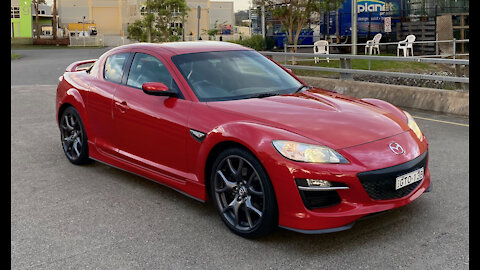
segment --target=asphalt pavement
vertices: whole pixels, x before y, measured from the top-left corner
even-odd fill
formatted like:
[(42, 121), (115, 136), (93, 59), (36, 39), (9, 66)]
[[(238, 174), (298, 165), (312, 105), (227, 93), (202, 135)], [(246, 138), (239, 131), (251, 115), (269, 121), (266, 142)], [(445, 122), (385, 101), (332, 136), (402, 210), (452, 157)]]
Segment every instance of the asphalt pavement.
[(409, 110), (430, 142), (429, 163), (434, 191), (422, 195), (411, 204), (379, 216), (359, 221), (350, 230), (322, 235), (305, 235), (281, 229), (262, 239), (248, 240), (232, 234), (223, 224), (211, 203), (200, 203), (169, 188), (137, 176), (97, 162), (82, 166), (76, 166), (67, 161), (62, 151), (59, 132), (55, 120), (55, 96), (57, 79), (69, 64), (78, 60), (96, 58), (107, 49), (46, 49), (14, 51), (22, 56), (11, 63), (11, 269), (301, 269), (469, 269), (469, 119), (465, 118), (422, 111)]

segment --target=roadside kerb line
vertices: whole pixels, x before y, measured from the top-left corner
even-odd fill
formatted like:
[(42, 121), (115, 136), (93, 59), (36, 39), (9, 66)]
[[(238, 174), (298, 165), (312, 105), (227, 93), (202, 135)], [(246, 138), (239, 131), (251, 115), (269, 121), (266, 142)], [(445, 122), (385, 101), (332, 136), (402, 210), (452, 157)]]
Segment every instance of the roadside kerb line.
[(469, 125), (467, 124), (452, 122), (440, 120), (428, 118), (421, 117), (417, 116), (413, 116), (413, 118), (415, 118), (425, 120), (439, 122), (449, 124), (462, 126), (469, 127)]

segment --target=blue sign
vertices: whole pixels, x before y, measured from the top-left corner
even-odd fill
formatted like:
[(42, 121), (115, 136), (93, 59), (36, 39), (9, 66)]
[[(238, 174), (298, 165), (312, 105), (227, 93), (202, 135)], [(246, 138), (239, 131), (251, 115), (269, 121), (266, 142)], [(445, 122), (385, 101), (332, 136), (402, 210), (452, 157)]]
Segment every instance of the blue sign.
[[(357, 0), (357, 35), (360, 36), (374, 35), (377, 33), (382, 33), (384, 30), (384, 17), (392, 17), (391, 21), (392, 25), (400, 21), (401, 0), (387, 0), (383, 1), (379, 0)], [(351, 35), (351, 12), (352, 0), (346, 0), (342, 5), (342, 7), (339, 11), (340, 31), (340, 35)], [(329, 16), (329, 24), (328, 35), (335, 35), (335, 10)], [(325, 25), (321, 24), (322, 33), (325, 33), (324, 29)]]

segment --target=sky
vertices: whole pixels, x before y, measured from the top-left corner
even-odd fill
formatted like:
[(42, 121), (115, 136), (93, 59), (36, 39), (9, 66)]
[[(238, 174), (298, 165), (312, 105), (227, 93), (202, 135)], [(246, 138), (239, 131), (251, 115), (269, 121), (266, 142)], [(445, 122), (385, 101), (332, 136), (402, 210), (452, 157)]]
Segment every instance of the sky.
[[(241, 10), (245, 10), (249, 9), (249, 7), (251, 0), (233, 0), (234, 3), (234, 12), (240, 11)], [(224, 1), (231, 2), (232, 0), (210, 0), (211, 2), (220, 1)]]
[(236, 12), (240, 10), (247, 10), (249, 7), (250, 3), (248, 3), (252, 0), (234, 0), (234, 12)]
[[(249, 8), (249, 2), (252, 0), (233, 0), (234, 4), (234, 12), (236, 12), (240, 10), (245, 10)], [(53, 5), (53, 0), (46, 0), (47, 4), (52, 5)], [(231, 0), (210, 0), (213, 1), (233, 1)]]

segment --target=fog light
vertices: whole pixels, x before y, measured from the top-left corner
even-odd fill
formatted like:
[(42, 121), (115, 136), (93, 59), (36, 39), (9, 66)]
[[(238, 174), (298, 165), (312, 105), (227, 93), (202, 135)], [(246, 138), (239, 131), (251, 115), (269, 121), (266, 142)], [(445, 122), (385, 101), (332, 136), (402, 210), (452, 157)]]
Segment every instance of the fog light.
[(308, 186), (313, 187), (330, 187), (332, 186), (330, 182), (325, 180), (311, 179), (306, 179)]

